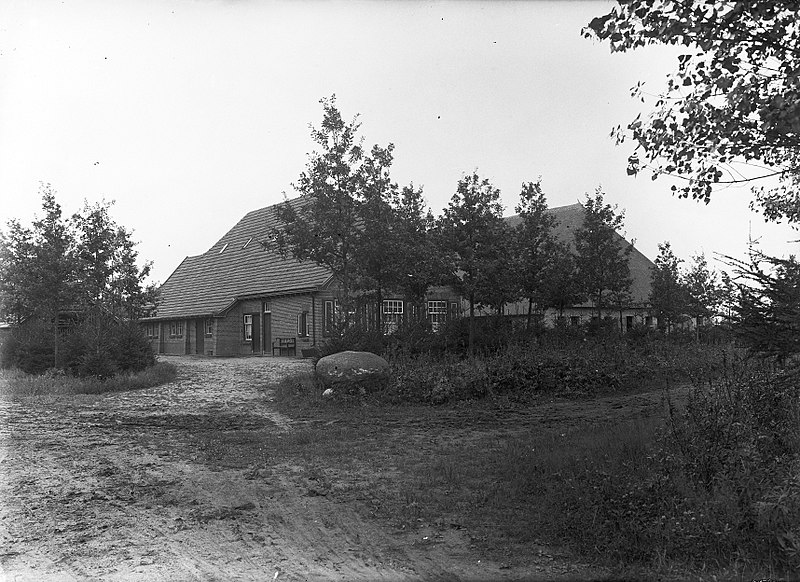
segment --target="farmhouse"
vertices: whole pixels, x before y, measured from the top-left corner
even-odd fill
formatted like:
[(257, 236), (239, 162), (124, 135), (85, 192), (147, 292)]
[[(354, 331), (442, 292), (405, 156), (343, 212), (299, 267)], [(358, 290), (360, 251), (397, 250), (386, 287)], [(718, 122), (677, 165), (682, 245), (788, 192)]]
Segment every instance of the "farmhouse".
[[(330, 271), (312, 262), (300, 262), (290, 257), (283, 257), (269, 242), (271, 230), (279, 225), (275, 205), (250, 212), (207, 251), (200, 255), (186, 258), (160, 288), (160, 299), (155, 314), (141, 320), (157, 354), (194, 354), (218, 356), (254, 355), (299, 356), (312, 350), (326, 339), (333, 327), (337, 287)], [(427, 317), (435, 327), (457, 313), (462, 299), (446, 287), (431, 288), (426, 298)], [(410, 307), (403, 297), (387, 294), (383, 303), (384, 319), (390, 326), (401, 319)], [(294, 205), (302, 204), (301, 197), (289, 201)]]
[[(331, 333), (334, 320), (337, 288), (332, 274), (325, 268), (309, 261), (302, 262), (281, 255), (270, 243), (270, 232), (279, 225), (274, 205), (248, 213), (204, 254), (185, 258), (160, 289), (160, 299), (156, 312), (141, 320), (156, 352), (162, 354), (191, 354), (221, 356), (253, 355), (298, 356), (313, 350)], [(653, 325), (648, 309), (652, 263), (634, 248), (630, 258), (630, 269), (633, 280), (631, 304), (621, 311), (609, 310), (605, 315), (621, 319), (626, 329), (636, 322)], [(465, 312), (466, 302), (449, 287), (431, 287), (425, 301), (426, 316), (434, 327)], [(579, 204), (550, 209), (558, 221), (556, 232), (561, 240), (573, 244), (574, 231), (582, 226), (584, 208)], [(383, 319), (390, 328), (410, 313), (411, 305), (401, 296), (387, 295), (383, 302)], [(551, 309), (544, 314), (544, 321), (550, 325), (563, 314), (572, 325), (589, 321), (593, 315), (592, 304), (570, 306), (561, 314)], [(520, 317), (527, 315), (527, 302), (506, 305), (505, 314)], [(506, 219), (511, 226), (518, 224), (521, 218), (514, 216)], [(289, 201), (294, 205), (302, 204), (302, 197)]]
[[(629, 266), (632, 283), (630, 290), (630, 302), (621, 310), (611, 307), (602, 310), (603, 317), (621, 320), (622, 329), (626, 331), (636, 324), (654, 327), (657, 319), (651, 315), (649, 298), (651, 290), (651, 273), (655, 266), (649, 259), (634, 247), (629, 257)], [(576, 204), (548, 209), (556, 219), (555, 234), (560, 241), (568, 244), (575, 251), (574, 237), (575, 231), (582, 227), (584, 218), (584, 209), (580, 202)], [(588, 301), (582, 304), (570, 306), (561, 313), (553, 308), (538, 316), (543, 317), (544, 324), (551, 325), (560, 317), (565, 317), (570, 324), (575, 325), (588, 322), (598, 314), (592, 303)], [(505, 314), (514, 317), (527, 317), (528, 309), (527, 300), (506, 305)], [(522, 221), (521, 217), (513, 216), (505, 219), (510, 226), (514, 227)], [(623, 237), (616, 234), (621, 246), (628, 244)]]

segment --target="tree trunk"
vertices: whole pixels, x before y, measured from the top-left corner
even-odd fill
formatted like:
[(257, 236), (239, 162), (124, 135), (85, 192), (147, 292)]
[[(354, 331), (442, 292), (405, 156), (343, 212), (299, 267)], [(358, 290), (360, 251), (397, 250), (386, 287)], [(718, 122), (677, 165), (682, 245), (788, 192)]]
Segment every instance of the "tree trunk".
[(384, 332), (382, 312), (383, 300), (382, 286), (379, 281), (377, 289), (377, 311), (376, 315), (377, 329), (382, 336)]
[(533, 298), (529, 296), (529, 302), (527, 316), (526, 327), (526, 331), (530, 331), (532, 314), (532, 310)]
[(468, 348), (470, 356), (474, 356), (474, 296), (474, 292), (470, 292), (470, 312), (469, 321), (468, 344)]
[(53, 367), (58, 368), (59, 345), (58, 328), (58, 315), (56, 314), (53, 324), (54, 340), (54, 354)]
[(59, 312), (58, 303), (57, 301), (52, 310), (53, 316), (53, 344), (54, 348), (53, 363), (53, 368), (58, 368), (59, 354), (59, 339), (58, 326)]

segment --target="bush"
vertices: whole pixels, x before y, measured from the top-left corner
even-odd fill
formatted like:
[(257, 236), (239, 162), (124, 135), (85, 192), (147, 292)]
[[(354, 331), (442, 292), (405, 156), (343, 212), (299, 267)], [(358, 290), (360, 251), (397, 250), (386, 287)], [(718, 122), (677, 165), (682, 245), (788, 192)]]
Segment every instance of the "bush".
[(796, 572), (800, 567), (800, 385), (797, 372), (774, 373), (748, 365), (705, 390), (695, 389), (683, 414), (672, 416), (672, 423), (636, 461), (623, 460), (623, 452), (577, 464), (559, 486), (563, 500), (557, 509), (565, 517), (558, 527), (559, 536), (584, 553), (606, 556), (613, 563), (662, 563), (666, 560), (696, 566), (703, 564), (727, 567), (733, 558), (752, 568)]
[(138, 372), (155, 364), (155, 358), (150, 341), (146, 337), (138, 323), (134, 321), (122, 322), (116, 329), (115, 339), (112, 343), (110, 357), (122, 372)]
[(491, 386), (485, 364), (481, 360), (475, 359), (463, 360), (454, 355), (444, 358), (424, 355), (417, 357), (400, 356), (392, 359), (392, 374), (388, 389), (382, 393), (377, 395), (380, 399), (390, 403), (420, 403), (437, 405), (449, 402), (483, 398), (490, 392)]
[(80, 377), (108, 378), (116, 374), (141, 371), (155, 363), (155, 357), (150, 344), (136, 321), (120, 321), (105, 312), (89, 311), (69, 329), (60, 333), (58, 362), (54, 362), (54, 340), (52, 326), (48, 323), (33, 319), (14, 329), (2, 348), (2, 368), (16, 367), (28, 374), (41, 374), (54, 366)]
[[(487, 316), (489, 317), (475, 317), (474, 322), (473, 342), (476, 353), (483, 354), (495, 352), (512, 342), (514, 336), (512, 320), (507, 317)], [(468, 317), (460, 317), (445, 322), (440, 328), (437, 333), (446, 350), (451, 353), (464, 355), (468, 353), (469, 345), (469, 328), (470, 322)]]
[(1, 364), (4, 369), (15, 367), (27, 373), (40, 374), (54, 366), (54, 339), (51, 325), (37, 320), (30, 320), (23, 326), (14, 328), (2, 347)]

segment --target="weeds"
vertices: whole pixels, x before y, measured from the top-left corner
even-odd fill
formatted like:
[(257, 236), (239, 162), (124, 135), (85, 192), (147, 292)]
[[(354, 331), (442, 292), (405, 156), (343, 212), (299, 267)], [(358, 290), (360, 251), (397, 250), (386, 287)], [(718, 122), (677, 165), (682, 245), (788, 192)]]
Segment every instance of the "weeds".
[(61, 370), (51, 369), (40, 375), (27, 374), (19, 370), (0, 370), (0, 394), (5, 395), (35, 396), (44, 395), (93, 394), (134, 390), (153, 387), (173, 381), (177, 375), (177, 368), (171, 363), (160, 362), (139, 372), (118, 374), (104, 380), (94, 377), (81, 378), (69, 375)]
[(564, 501), (559, 507), (566, 517), (553, 530), (582, 552), (607, 557), (611, 563), (656, 563), (668, 559), (694, 568), (704, 564), (722, 568), (731, 564), (732, 559), (755, 568), (795, 571), (800, 567), (800, 390), (796, 373), (773, 374), (751, 364), (734, 369), (729, 365), (723, 379), (693, 390), (683, 414), (674, 413), (669, 427), (661, 431), (656, 439), (631, 456), (622, 448), (610, 456), (589, 458), (579, 467), (575, 466), (561, 483)]
[[(648, 338), (638, 343), (590, 340), (567, 348), (544, 341), (516, 346), (477, 358), (396, 354), (391, 359), (394, 376), (388, 392), (351, 405), (322, 399), (312, 377), (287, 382), (284, 391), (301, 403), (353, 420), (363, 415), (404, 414), (386, 404), (446, 405), (466, 400), (483, 401), (495, 410), (498, 402), (533, 404), (541, 394), (584, 398), (613, 392), (653, 390), (678, 384), (693, 385), (688, 401), (677, 407), (668, 397), (669, 413), (663, 418), (648, 418), (616, 424), (558, 428), (551, 432), (528, 430), (487, 442), (453, 442), (436, 450), (397, 452), (391, 459), (400, 468), (384, 507), (387, 518), (400, 516), (403, 523), (461, 524), (490, 549), (512, 553), (530, 543), (564, 543), (580, 554), (615, 567), (718, 572), (788, 572), (800, 570), (800, 370), (776, 370), (751, 359), (743, 359), (731, 346), (676, 345)], [(444, 406), (436, 415), (465, 408)], [(422, 406), (405, 415), (418, 418)], [(357, 440), (362, 432), (354, 431), (349, 438)]]
[(644, 346), (617, 339), (578, 341), (563, 345), (563, 337), (538, 342), (514, 344), (499, 351), (474, 358), (463, 358), (453, 355), (441, 355), (396, 353), (390, 359), (393, 373), (389, 388), (378, 397), (388, 404), (408, 402), (438, 405), (450, 402), (491, 398), (520, 403), (529, 402), (544, 394), (573, 398), (582, 398), (622, 392), (654, 390), (675, 382), (706, 382), (718, 377), (732, 348), (689, 345), (675, 345), (669, 342), (654, 340)]

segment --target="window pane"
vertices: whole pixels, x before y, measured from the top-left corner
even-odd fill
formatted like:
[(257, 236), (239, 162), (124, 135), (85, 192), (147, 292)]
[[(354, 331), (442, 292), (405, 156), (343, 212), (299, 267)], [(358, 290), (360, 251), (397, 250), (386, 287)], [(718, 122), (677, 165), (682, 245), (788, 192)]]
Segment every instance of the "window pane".
[(435, 300), (431, 301), (428, 301), (427, 305), (428, 313), (428, 318), (431, 323), (434, 330), (436, 330), (446, 321), (447, 311), (447, 302), (440, 300)]
[(326, 300), (324, 303), (324, 332), (329, 333), (334, 329), (334, 301), (330, 300)]
[(244, 341), (252, 341), (252, 315), (243, 315), (244, 327)]

